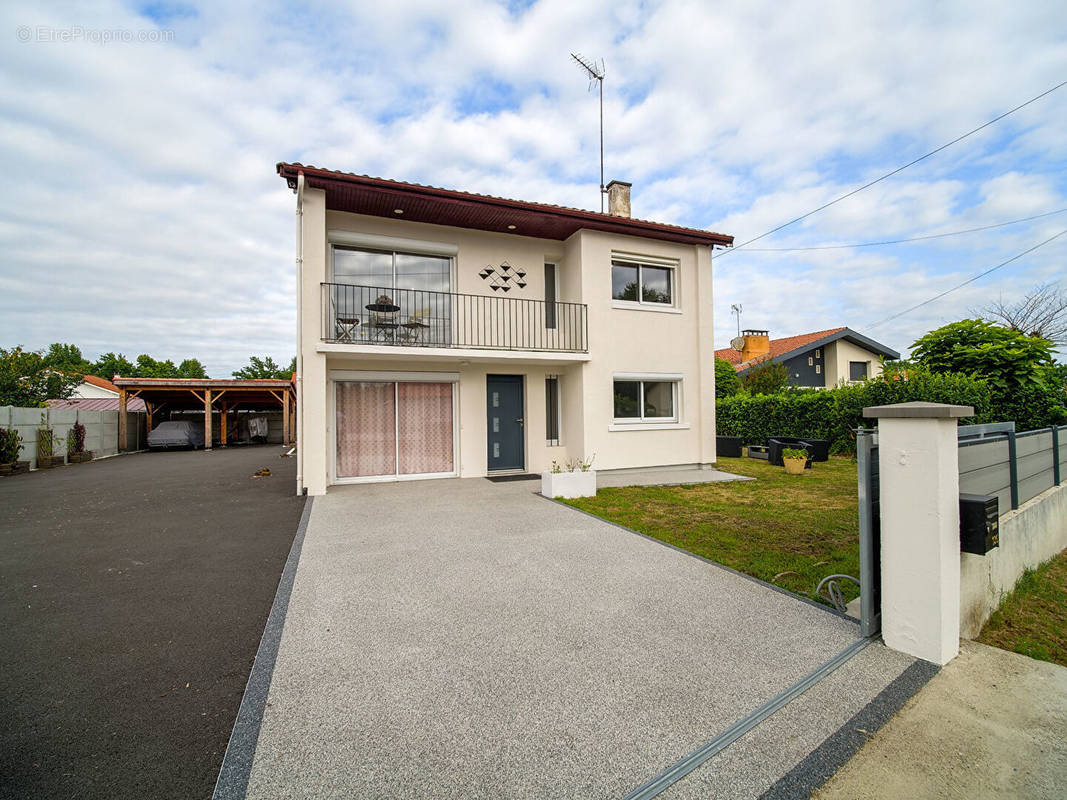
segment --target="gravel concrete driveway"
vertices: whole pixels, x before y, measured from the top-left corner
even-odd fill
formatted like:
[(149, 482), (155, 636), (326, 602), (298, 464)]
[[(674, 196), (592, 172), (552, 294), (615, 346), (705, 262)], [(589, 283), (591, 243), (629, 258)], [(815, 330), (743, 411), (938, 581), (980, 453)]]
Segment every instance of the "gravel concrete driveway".
[[(338, 487), (313, 503), (248, 782), (248, 797), (475, 798), (621, 798), (855, 641), (859, 631), (853, 622), (757, 582), (535, 495), (537, 482), (498, 483), (466, 479)], [(759, 779), (740, 792), (746, 759), (730, 767), (740, 775), (712, 789), (706, 766), (691, 777), (702, 784), (698, 796), (743, 796), (769, 787), (912, 663), (879, 647), (848, 663), (853, 675), (841, 674), (837, 691), (765, 739)]]

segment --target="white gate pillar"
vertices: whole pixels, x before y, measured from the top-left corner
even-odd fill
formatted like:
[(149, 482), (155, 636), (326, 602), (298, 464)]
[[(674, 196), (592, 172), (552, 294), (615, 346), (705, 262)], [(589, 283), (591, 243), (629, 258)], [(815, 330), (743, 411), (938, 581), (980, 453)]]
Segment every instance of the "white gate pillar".
[(883, 641), (891, 648), (943, 666), (959, 652), (960, 576), (959, 501), (957, 418), (973, 416), (973, 407), (921, 402), (864, 408), (863, 416), (878, 419), (882, 626)]

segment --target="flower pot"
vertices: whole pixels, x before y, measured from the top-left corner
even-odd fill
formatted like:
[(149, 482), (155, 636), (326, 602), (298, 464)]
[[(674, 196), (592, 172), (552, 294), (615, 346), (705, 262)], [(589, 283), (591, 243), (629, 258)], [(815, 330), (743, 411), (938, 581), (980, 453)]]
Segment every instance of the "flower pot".
[(787, 474), (796, 475), (800, 475), (804, 473), (807, 462), (807, 459), (803, 458), (783, 458), (782, 461)]
[(571, 498), (590, 497), (596, 495), (596, 470), (572, 471), (555, 473), (548, 471), (542, 473), (542, 493), (545, 497), (556, 498)]

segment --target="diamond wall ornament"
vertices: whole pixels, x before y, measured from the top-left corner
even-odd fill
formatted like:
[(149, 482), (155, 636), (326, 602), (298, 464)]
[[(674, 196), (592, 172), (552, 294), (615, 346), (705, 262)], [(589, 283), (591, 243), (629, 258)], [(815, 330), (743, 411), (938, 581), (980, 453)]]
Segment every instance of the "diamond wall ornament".
[(528, 285), (524, 280), (527, 274), (525, 270), (513, 267), (510, 263), (505, 260), (497, 267), (486, 265), (478, 274), (483, 281), (488, 281), (491, 288), (495, 291), (509, 291), (512, 287), (511, 282), (514, 281), (514, 286), (521, 289)]

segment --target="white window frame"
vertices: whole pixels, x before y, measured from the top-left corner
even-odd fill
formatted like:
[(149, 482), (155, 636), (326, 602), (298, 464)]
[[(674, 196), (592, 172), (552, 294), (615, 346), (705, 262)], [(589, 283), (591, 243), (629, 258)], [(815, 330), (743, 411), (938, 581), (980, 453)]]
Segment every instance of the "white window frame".
[[(681, 262), (677, 259), (661, 258), (619, 251), (611, 251), (610, 268), (614, 267), (617, 261), (638, 266), (638, 301), (621, 300), (611, 297), (613, 308), (671, 313), (681, 313), (678, 275)], [(644, 266), (663, 268), (670, 270), (671, 303), (667, 304), (641, 301), (641, 268)]]
[[(612, 422), (609, 426), (610, 431), (687, 429), (691, 427), (682, 421), (684, 418), (682, 404), (682, 384), (684, 376), (680, 373), (613, 373), (612, 378), (612, 386), (617, 381), (641, 382), (641, 400), (639, 406), (642, 416), (635, 418), (618, 418), (614, 416), (614, 387), (611, 394), (612, 400)], [(673, 394), (672, 401), (674, 412), (673, 417), (644, 417), (644, 382), (671, 383)]]

